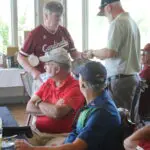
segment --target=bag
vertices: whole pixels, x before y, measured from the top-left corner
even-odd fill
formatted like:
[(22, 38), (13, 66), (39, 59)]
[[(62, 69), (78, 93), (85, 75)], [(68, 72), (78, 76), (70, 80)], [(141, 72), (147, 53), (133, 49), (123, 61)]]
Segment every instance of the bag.
[(130, 115), (131, 113), (131, 118), (132, 122), (136, 123), (137, 126), (140, 127), (150, 123), (150, 81), (147, 81), (142, 79), (139, 84), (136, 90), (136, 91), (132, 104), (131, 111)]
[(24, 136), (24, 135), (29, 138), (32, 138), (33, 136), (30, 126), (23, 126), (19, 127), (3, 127), (3, 135), (4, 137), (16, 135), (20, 136)]
[(136, 124), (131, 121), (129, 115), (130, 117), (129, 112), (127, 109), (122, 108), (118, 108), (119, 114), (120, 112), (121, 119), (121, 123), (122, 137), (122, 141), (124, 141), (124, 139), (131, 135), (135, 130), (136, 126)]

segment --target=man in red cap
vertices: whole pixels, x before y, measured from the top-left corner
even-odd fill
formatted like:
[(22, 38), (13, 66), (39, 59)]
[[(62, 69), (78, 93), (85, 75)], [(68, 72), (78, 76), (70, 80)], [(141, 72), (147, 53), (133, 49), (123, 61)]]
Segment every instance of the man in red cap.
[(94, 50), (90, 50), (84, 53), (87, 55), (87, 58), (91, 58), (95, 57), (102, 60), (105, 60), (105, 66), (107, 70), (108, 74), (109, 84), (109, 88), (112, 94), (114, 100), (118, 107), (123, 107), (128, 109), (129, 110), (131, 109), (131, 105), (135, 92), (135, 90), (139, 82), (139, 78), (138, 73), (140, 70), (140, 33), (138, 27), (135, 22), (128, 13), (123, 10), (120, 0), (101, 0), (100, 11), (98, 14), (100, 16), (106, 16), (110, 24), (108, 35), (108, 38), (106, 47), (101, 49)]

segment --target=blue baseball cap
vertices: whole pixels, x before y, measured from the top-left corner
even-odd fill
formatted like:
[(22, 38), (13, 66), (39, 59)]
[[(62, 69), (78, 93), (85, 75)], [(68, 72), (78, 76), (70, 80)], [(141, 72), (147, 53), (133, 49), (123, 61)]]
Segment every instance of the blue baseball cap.
[(119, 0), (101, 0), (101, 3), (99, 7), (100, 10), (97, 15), (100, 16), (104, 16), (104, 7), (109, 4), (117, 1), (121, 1)]
[(83, 64), (79, 70), (79, 74), (83, 77), (83, 79), (87, 81), (91, 84), (93, 85), (100, 84), (104, 84), (106, 82), (107, 76), (107, 72), (105, 67), (99, 62), (93, 61), (91, 61), (89, 62), (84, 65)]

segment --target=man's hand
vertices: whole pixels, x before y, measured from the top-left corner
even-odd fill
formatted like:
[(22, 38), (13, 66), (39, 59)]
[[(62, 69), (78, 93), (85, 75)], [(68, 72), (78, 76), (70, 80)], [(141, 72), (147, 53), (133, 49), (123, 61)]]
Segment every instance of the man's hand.
[(18, 150), (33, 150), (34, 149), (32, 145), (28, 144), (25, 140), (16, 140), (15, 143), (15, 149)]
[(93, 50), (87, 50), (83, 52), (82, 57), (86, 59), (92, 59), (94, 57), (93, 52)]
[(63, 99), (59, 99), (56, 104), (57, 105), (63, 106), (62, 105), (64, 104), (64, 100)]

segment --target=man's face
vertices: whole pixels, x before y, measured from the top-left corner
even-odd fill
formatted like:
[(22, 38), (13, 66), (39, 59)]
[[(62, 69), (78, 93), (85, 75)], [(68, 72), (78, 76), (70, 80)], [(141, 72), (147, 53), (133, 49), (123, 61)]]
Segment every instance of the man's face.
[(144, 51), (142, 51), (141, 58), (141, 63), (147, 65), (145, 64), (150, 65), (150, 51), (149, 53)]
[(113, 19), (112, 13), (111, 12), (112, 8), (111, 4), (106, 4), (108, 5), (104, 6), (103, 10), (104, 16), (106, 16), (107, 17), (109, 22), (111, 22)]
[(53, 77), (58, 74), (60, 69), (59, 65), (55, 62), (53, 61), (48, 61), (50, 62), (45, 62), (44, 67), (45, 71), (52, 77)]
[(44, 25), (48, 26), (46, 27), (51, 29), (52, 28), (57, 28), (59, 24), (61, 19), (61, 15), (59, 13), (53, 12), (52, 13), (46, 14), (45, 13), (44, 19), (46, 24)]

